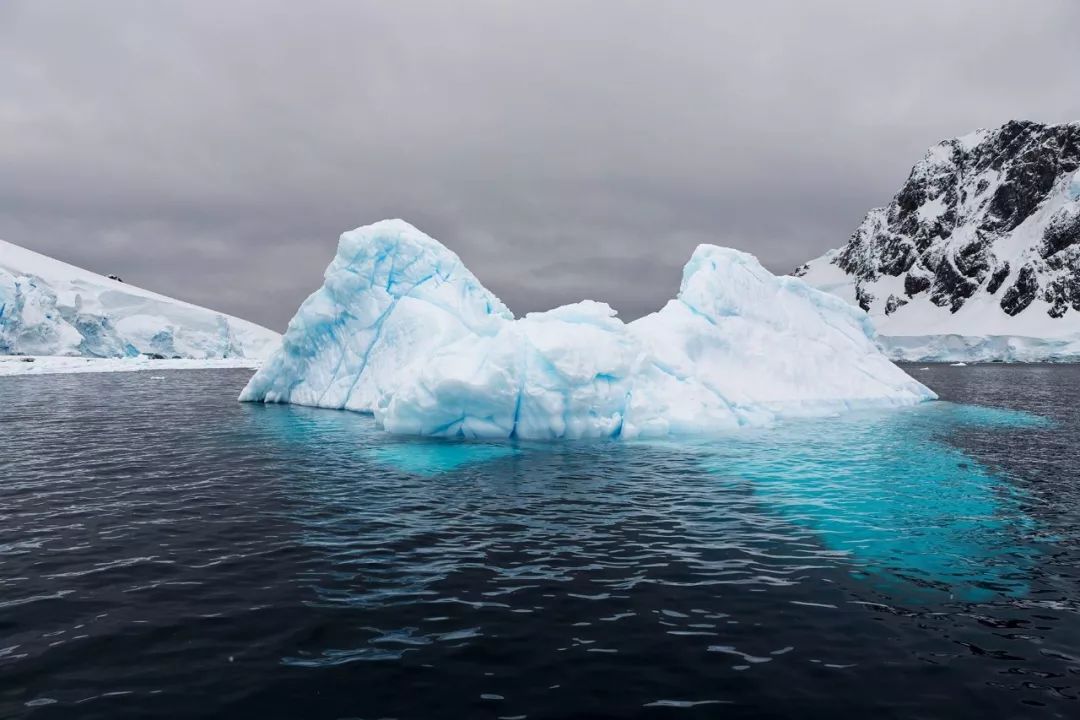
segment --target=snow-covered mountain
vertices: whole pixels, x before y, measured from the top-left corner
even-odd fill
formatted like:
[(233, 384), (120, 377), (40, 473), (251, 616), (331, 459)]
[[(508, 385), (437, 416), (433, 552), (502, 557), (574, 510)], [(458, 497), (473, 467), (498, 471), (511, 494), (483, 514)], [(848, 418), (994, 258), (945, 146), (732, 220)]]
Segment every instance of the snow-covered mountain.
[(938, 144), (928, 151), (888, 206), (871, 210), (845, 246), (831, 251), (796, 270), (793, 274), (866, 310), (875, 322), (881, 344), (895, 360), (1080, 360), (1080, 122), (1056, 126), (1014, 120), (994, 130), (983, 130)]
[(103, 357), (127, 357), (149, 354), (170, 358), (262, 358), (278, 346), (280, 335), (261, 326), (129, 285), (117, 279), (104, 277), (0, 240), (0, 355), (46, 355)]

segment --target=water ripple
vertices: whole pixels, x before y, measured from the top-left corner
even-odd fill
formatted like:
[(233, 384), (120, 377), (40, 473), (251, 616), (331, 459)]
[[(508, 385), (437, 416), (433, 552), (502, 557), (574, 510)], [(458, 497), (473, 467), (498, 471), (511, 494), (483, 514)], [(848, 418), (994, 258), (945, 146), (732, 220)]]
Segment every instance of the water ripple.
[(1080, 466), (1073, 440), (1080, 434), (1078, 370), (973, 367), (923, 370), (920, 377), (951, 399), (1014, 408), (995, 412), (950, 403), (681, 443), (450, 443), (395, 439), (374, 431), (371, 418), (349, 413), (234, 403), (247, 372), (223, 371), (170, 374), (171, 383), (153, 383), (140, 374), (0, 379), (0, 459), (0, 717), (290, 716), (335, 717), (560, 717), (717, 716), (804, 715), (880, 716), (901, 707), (913, 715), (1067, 716), (1080, 686)]

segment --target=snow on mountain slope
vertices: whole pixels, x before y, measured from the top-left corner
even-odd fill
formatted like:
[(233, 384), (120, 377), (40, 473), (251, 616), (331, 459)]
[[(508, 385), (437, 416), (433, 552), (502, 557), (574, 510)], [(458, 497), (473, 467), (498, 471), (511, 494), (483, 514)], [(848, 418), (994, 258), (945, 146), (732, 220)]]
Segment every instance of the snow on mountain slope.
[(563, 438), (664, 436), (769, 424), (779, 417), (826, 415), (854, 408), (907, 405), (936, 397), (894, 365), (873, 345), (871, 324), (863, 312), (794, 278), (772, 276), (752, 255), (710, 245), (699, 246), (685, 268), (679, 295), (657, 312), (626, 325), (607, 304), (588, 300), (517, 319), (447, 248), (402, 220), (384, 221), (343, 234), (323, 286), (305, 301), (290, 323), (280, 350), (262, 366), (239, 397), (244, 401), (281, 402), (372, 412), (382, 428), (397, 434), (478, 437)]
[(261, 326), (157, 294), (90, 272), (0, 240), (0, 354), (105, 357), (119, 358), (153, 354), (169, 358), (262, 358), (274, 350), (281, 336)]
[(871, 210), (844, 247), (829, 252), (796, 270), (795, 275), (866, 310), (874, 320), (882, 347), (897, 360), (1001, 360), (1005, 361), (1080, 360), (1080, 123), (1051, 125), (1014, 121), (994, 130), (983, 130), (935, 145), (928, 151), (888, 206)]

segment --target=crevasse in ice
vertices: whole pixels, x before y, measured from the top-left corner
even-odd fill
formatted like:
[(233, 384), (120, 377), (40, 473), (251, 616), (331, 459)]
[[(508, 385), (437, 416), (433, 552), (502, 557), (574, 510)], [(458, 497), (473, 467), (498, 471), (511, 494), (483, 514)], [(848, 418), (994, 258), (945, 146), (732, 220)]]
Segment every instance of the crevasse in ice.
[(403, 221), (390, 219), (343, 234), (322, 286), (304, 302), (290, 323), (279, 351), (257, 372), (239, 397), (245, 401), (285, 402), (370, 412), (388, 432), (418, 435), (527, 438), (644, 437), (710, 432), (746, 425), (766, 425), (782, 417), (824, 415), (858, 407), (908, 405), (936, 396), (893, 364), (875, 347), (871, 323), (864, 312), (793, 277), (774, 277), (749, 254), (711, 245), (699, 245), (685, 268), (678, 296), (657, 312), (625, 324), (606, 303), (588, 300), (517, 319), (447, 248)]

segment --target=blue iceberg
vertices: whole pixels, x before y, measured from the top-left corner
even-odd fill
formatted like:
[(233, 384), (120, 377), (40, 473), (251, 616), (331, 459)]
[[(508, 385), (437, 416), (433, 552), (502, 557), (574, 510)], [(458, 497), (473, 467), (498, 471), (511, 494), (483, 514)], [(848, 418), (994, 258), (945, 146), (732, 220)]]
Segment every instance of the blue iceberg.
[(793, 277), (774, 277), (749, 254), (712, 245), (699, 246), (686, 266), (678, 295), (657, 312), (625, 324), (607, 304), (588, 300), (517, 319), (447, 248), (402, 220), (388, 220), (344, 233), (321, 287), (304, 302), (289, 325), (281, 347), (251, 380), (240, 396), (241, 401), (281, 402), (372, 413), (381, 428), (396, 434), (451, 437), (552, 439), (596, 437), (628, 438), (707, 433), (739, 427), (768, 425), (780, 418), (831, 415), (854, 408), (911, 405), (937, 396), (889, 361), (875, 346), (873, 328), (864, 312)]

